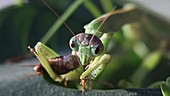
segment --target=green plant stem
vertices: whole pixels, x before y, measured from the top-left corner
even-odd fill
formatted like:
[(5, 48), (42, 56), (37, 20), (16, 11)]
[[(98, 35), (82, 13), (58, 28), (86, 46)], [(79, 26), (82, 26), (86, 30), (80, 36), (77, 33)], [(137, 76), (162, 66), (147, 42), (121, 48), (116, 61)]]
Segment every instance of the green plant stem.
[(104, 0), (100, 0), (101, 4), (102, 4), (103, 8), (106, 13), (112, 11), (110, 10), (114, 10), (114, 6), (113, 5), (112, 0), (106, 0), (108, 1)]
[(60, 27), (63, 23), (64, 22), (68, 19), (75, 10), (86, 0), (77, 0), (71, 5), (70, 6), (64, 13), (52, 26), (47, 32), (41, 39), (40, 41), (44, 43), (47, 43), (48, 41)]
[(88, 0), (84, 2), (84, 7), (85, 5), (86, 9), (88, 9), (94, 17), (98, 17), (102, 15), (102, 13), (91, 0)]

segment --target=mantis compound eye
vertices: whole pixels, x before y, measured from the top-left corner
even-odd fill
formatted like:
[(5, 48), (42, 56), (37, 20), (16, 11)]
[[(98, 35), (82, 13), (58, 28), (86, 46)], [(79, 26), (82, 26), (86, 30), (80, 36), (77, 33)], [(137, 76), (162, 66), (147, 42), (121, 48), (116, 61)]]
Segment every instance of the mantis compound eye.
[(101, 55), (99, 54), (103, 53), (104, 49), (104, 46), (102, 44), (99, 44), (95, 45), (95, 46), (91, 48), (91, 52), (93, 56), (96, 56), (94, 57)]
[(79, 46), (78, 45), (77, 38), (75, 36), (71, 38), (69, 43), (70, 47), (73, 51), (78, 51)]

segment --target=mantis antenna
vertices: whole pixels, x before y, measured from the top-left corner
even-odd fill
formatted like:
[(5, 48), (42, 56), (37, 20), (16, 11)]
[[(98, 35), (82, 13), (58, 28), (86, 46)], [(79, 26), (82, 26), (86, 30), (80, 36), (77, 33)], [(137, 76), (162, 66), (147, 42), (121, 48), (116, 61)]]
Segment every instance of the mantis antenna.
[[(48, 5), (50, 4), (46, 4), (48, 3), (43, 0), (40, 0), (52, 11), (55, 15), (56, 16), (60, 19), (60, 21), (64, 23), (64, 24), (67, 28), (73, 35), (74, 36), (77, 38), (73, 31), (72, 30), (62, 19), (59, 14), (58, 14), (53, 10), (51, 6)], [(81, 64), (80, 61), (79, 64)], [(78, 43), (79, 43), (79, 42), (78, 41)]]
[[(110, 16), (110, 14), (107, 15), (109, 16), (106, 16), (99, 26), (96, 31), (97, 31), (98, 31), (105, 22)], [(93, 35), (90, 40), (89, 43), (90, 45), (91, 43), (91, 42), (93, 39), (95, 35)], [(96, 33), (97, 33), (98, 32), (96, 32)]]
[(73, 32), (69, 26), (63, 21), (59, 14), (58, 14), (53, 10), (51, 6), (48, 5), (50, 4), (46, 4), (48, 3), (43, 0), (40, 0), (52, 11), (55, 15), (56, 16), (59, 18), (60, 18), (60, 19), (64, 24), (71, 33), (75, 36), (74, 32)]
[[(101, 28), (101, 27), (106, 21), (110, 16), (112, 14), (108, 14), (108, 17), (107, 15), (99, 26), (96, 31), (97, 31)], [(91, 42), (94, 37), (94, 34), (93, 36), (89, 42), (90, 45), (91, 43)], [(116, 9), (117, 6), (116, 6), (112, 9)], [(97, 33), (98, 32), (96, 32), (96, 33)]]

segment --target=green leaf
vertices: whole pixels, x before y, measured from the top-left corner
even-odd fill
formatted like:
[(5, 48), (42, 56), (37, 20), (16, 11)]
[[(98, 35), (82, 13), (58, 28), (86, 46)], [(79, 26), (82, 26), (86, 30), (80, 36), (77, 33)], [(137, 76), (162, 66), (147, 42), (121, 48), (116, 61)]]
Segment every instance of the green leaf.
[[(13, 64), (1, 64), (0, 69), (0, 77), (1, 75), (0, 82), (0, 96), (81, 96), (82, 94), (81, 90), (67, 88), (61, 87), (63, 86), (58, 86), (48, 82), (41, 76), (37, 76), (29, 77), (27, 76), (34, 73), (33, 72), (31, 68), (21, 67), (21, 66), (25, 65), (38, 63), (38, 61), (34, 59), (32, 60), (28, 60), (21, 62)], [(156, 96), (160, 96), (161, 94), (160, 90), (158, 89), (117, 89), (115, 90), (89, 90), (85, 91), (85, 96), (151, 96), (149, 95)]]
[(168, 77), (166, 81), (167, 82), (165, 82), (161, 85), (161, 89), (163, 96), (169, 96), (170, 94), (170, 77)]

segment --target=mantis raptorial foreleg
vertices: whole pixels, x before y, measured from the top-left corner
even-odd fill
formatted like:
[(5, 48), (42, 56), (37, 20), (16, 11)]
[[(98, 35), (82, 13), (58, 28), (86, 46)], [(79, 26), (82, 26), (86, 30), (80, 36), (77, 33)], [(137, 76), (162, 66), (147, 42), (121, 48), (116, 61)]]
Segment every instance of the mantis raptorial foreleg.
[[(103, 57), (100, 58), (100, 60), (97, 60), (91, 63), (91, 67), (90, 65), (89, 67), (85, 72), (84, 71), (80, 77), (82, 86), (83, 86), (82, 89), (83, 94), (86, 89), (86, 80), (90, 80), (88, 79), (93, 80), (100, 75), (103, 70), (109, 62), (111, 58), (109, 54), (105, 54), (101, 56)], [(96, 59), (98, 59), (97, 57)]]
[[(35, 47), (35, 51), (38, 53), (39, 53), (44, 54), (47, 59), (52, 58), (54, 58), (60, 56), (60, 55), (55, 52), (50, 48), (44, 44), (40, 42), (38, 42)], [(39, 51), (40, 52), (38, 52), (38, 51)]]
[[(105, 65), (109, 63), (110, 59), (111, 58), (109, 54), (104, 54), (100, 59), (98, 62), (94, 62), (94, 64), (92, 61), (91, 66), (88, 66), (91, 68), (89, 68), (84, 72), (83, 73), (80, 77), (80, 79), (87, 79), (85, 78), (89, 76), (90, 75), (91, 75), (92, 71), (94, 71), (101, 65)], [(93, 79), (97, 76), (92, 76), (94, 78), (88, 78), (89, 79)], [(93, 75), (96, 75), (101, 74), (97, 72), (98, 73)], [(97, 69), (100, 70), (102, 69)], [(104, 69), (104, 66), (103, 67)]]
[(39, 60), (41, 64), (46, 70), (49, 74), (49, 75), (53, 80), (58, 81), (60, 82), (64, 80), (60, 75), (55, 74), (51, 67), (50, 66), (49, 61), (48, 63), (48, 59), (57, 57), (60, 56), (51, 49), (44, 44), (40, 42), (38, 42), (35, 47), (35, 54)]

